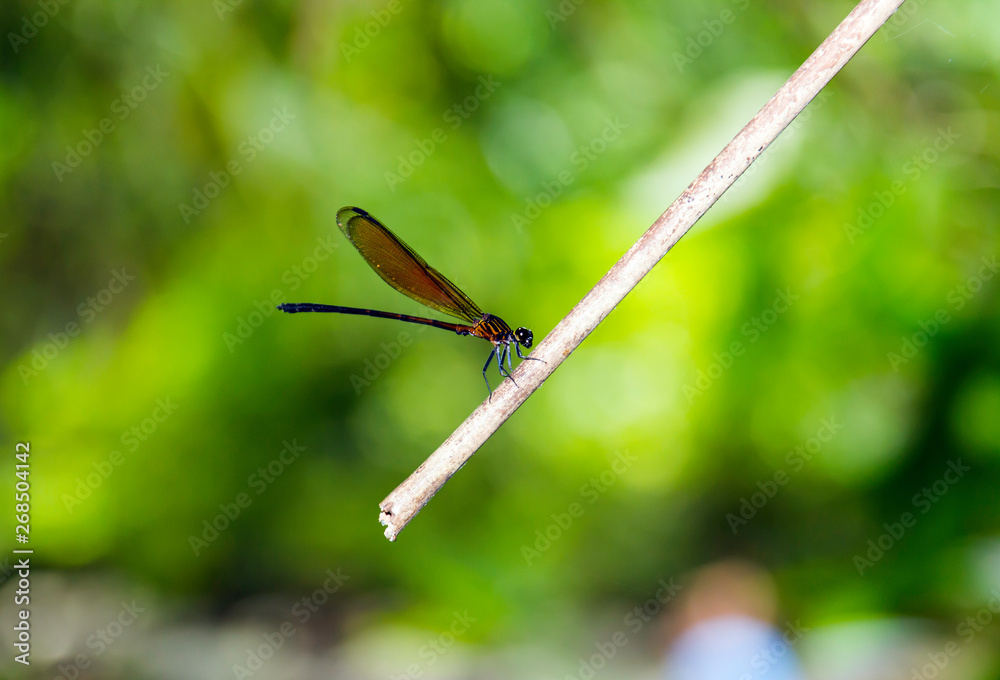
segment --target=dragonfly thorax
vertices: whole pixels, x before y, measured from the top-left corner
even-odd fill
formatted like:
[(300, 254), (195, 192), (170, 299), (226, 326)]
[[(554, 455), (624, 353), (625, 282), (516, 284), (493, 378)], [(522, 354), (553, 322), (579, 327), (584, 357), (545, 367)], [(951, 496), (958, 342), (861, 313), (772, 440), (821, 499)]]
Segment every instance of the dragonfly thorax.
[(533, 341), (533, 334), (530, 330), (523, 327), (514, 330), (504, 321), (500, 318), (491, 314), (484, 314), (480, 319), (471, 329), (471, 334), (489, 341), (496, 345), (508, 345), (512, 343), (518, 343), (526, 348), (530, 348)]

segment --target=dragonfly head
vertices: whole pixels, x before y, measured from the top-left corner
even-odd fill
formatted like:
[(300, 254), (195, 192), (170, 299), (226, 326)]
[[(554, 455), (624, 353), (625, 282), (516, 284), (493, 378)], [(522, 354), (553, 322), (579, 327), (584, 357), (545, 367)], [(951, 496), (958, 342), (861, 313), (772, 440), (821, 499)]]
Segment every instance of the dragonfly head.
[(515, 330), (514, 335), (516, 341), (526, 348), (531, 348), (533, 341), (533, 332), (523, 327), (520, 327)]

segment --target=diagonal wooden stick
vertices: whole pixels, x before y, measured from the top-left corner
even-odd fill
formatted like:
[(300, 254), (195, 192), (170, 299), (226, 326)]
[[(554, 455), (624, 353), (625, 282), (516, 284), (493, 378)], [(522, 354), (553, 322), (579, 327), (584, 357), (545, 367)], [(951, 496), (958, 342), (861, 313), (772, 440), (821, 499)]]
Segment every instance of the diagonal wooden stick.
[(545, 338), (531, 355), (545, 361), (523, 361), (513, 375), (518, 387), (506, 380), (493, 392), (492, 400), (482, 403), (422, 465), (381, 502), (379, 521), (386, 526), (385, 535), (391, 542), (429, 500), (597, 326), (629, 292), (719, 198), (891, 16), (905, 0), (862, 0), (755, 116), (684, 191), (598, 283)]

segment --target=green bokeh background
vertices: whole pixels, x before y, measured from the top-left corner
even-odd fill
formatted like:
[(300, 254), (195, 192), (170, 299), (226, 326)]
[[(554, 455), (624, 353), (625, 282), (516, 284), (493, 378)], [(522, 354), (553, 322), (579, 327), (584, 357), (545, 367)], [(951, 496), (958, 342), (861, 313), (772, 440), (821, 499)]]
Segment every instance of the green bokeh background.
[[(91, 591), (139, 598), (157, 613), (98, 663), (93, 677), (169, 677), (151, 661), (166, 648), (187, 659), (194, 642), (166, 632), (200, 625), (203, 654), (228, 675), (244, 649), (218, 642), (220, 629), (253, 640), (289, 615), (283, 603), (315, 590), (329, 568), (350, 575), (309, 633), (315, 650), (344, 649), (356, 678), (402, 674), (421, 643), (451, 626), (455, 610), (478, 619), (432, 676), (501, 666), (523, 677), (564, 677), (622, 614), (651, 596), (661, 578), (678, 578), (716, 560), (742, 556), (764, 566), (776, 580), (781, 620), (801, 619), (817, 631), (798, 651), (815, 678), (831, 656), (863, 663), (865, 649), (901, 649), (896, 667), (905, 675), (1000, 587), (1000, 280), (990, 266), (1000, 253), (1000, 4), (970, 0), (907, 3), (796, 122), (442, 491), (392, 545), (382, 537), (376, 507), (486, 396), (480, 372), (489, 345), (439, 331), (374, 319), (274, 313), (274, 301), (321, 302), (420, 314), (426, 311), (379, 281), (339, 233), (333, 216), (345, 204), (369, 209), (487, 310), (544, 337), (852, 8), (845, 2), (554, 2), (501, 0), (175, 3), (76, 0), (51, 6), (18, 0), (0, 8), (0, 287), (0, 439), (6, 460), (0, 489), (13, 489), (13, 442), (31, 441), (32, 535), (39, 616)], [(1000, 629), (994, 622), (941, 677), (1000, 678)], [(40, 668), (71, 657), (97, 623), (34, 632)], [(655, 667), (658, 646), (649, 630), (603, 674), (630, 678)], [(855, 560), (907, 510), (917, 523), (861, 575)], [(253, 502), (196, 556), (191, 540), (242, 492)], [(951, 460), (972, 469), (923, 512), (913, 497), (943, 478)], [(744, 525), (731, 518), (781, 470), (790, 478)], [(286, 441), (305, 449), (259, 492), (250, 477), (276, 460)], [(826, 421), (838, 425), (805, 466), (790, 462)], [(586, 509), (567, 529), (550, 527), (574, 502)], [(636, 459), (623, 473), (607, 473), (623, 451)], [(0, 512), (4, 546), (13, 532), (10, 508)], [(22, 42), (27, 24), (51, 9), (36, 34)], [(529, 553), (546, 530), (557, 537), (547, 549)], [(602, 472), (614, 482), (591, 497)], [(5, 654), (0, 671), (20, 674)]]

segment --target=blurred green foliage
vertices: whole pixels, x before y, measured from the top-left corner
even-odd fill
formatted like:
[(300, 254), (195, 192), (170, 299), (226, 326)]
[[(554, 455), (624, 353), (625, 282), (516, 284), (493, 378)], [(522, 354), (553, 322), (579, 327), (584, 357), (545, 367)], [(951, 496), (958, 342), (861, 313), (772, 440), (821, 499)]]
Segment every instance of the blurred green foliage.
[[(588, 620), (577, 613), (644, 600), (659, 579), (729, 555), (749, 556), (776, 573), (783, 609), (814, 624), (895, 616), (935, 618), (948, 631), (999, 582), (1000, 352), (998, 197), (1000, 189), (1000, 4), (967, 0), (934, 6), (910, 0), (753, 168), (423, 511), (395, 545), (383, 540), (376, 504), (423, 460), (485, 396), (479, 371), (489, 347), (483, 342), (375, 319), (275, 313), (274, 301), (321, 302), (420, 314), (425, 311), (378, 280), (338, 232), (333, 215), (345, 204), (369, 209), (486, 309), (542, 339), (845, 15), (852, 3), (462, 1), (149, 3), (72, 0), (21, 43), (41, 5), (19, 0), (0, 9), (0, 272), (6, 302), (0, 312), (0, 437), (32, 442), (35, 559), (49, 569), (118, 571), (171, 599), (189, 595), (222, 609), (254, 593), (312, 588), (331, 567), (352, 575), (341, 601), (376, 612), (354, 626), (387, 620), (446, 627), (454, 610), (473, 609), (480, 619), (466, 641), (510, 645), (538, 639), (572, 648)], [(918, 522), (861, 576), (856, 561), (907, 510)], [(958, 460), (972, 468), (924, 513), (914, 499)], [(191, 543), (242, 492), (253, 502), (199, 552)], [(586, 511), (534, 558), (525, 553), (574, 501)], [(285, 441), (305, 448), (258, 492), (252, 477), (279, 459)], [(789, 480), (742, 524), (731, 521), (781, 470)], [(839, 426), (807, 459), (794, 452), (820, 433), (825, 420)], [(626, 471), (605, 476), (619, 451), (636, 458)]]

